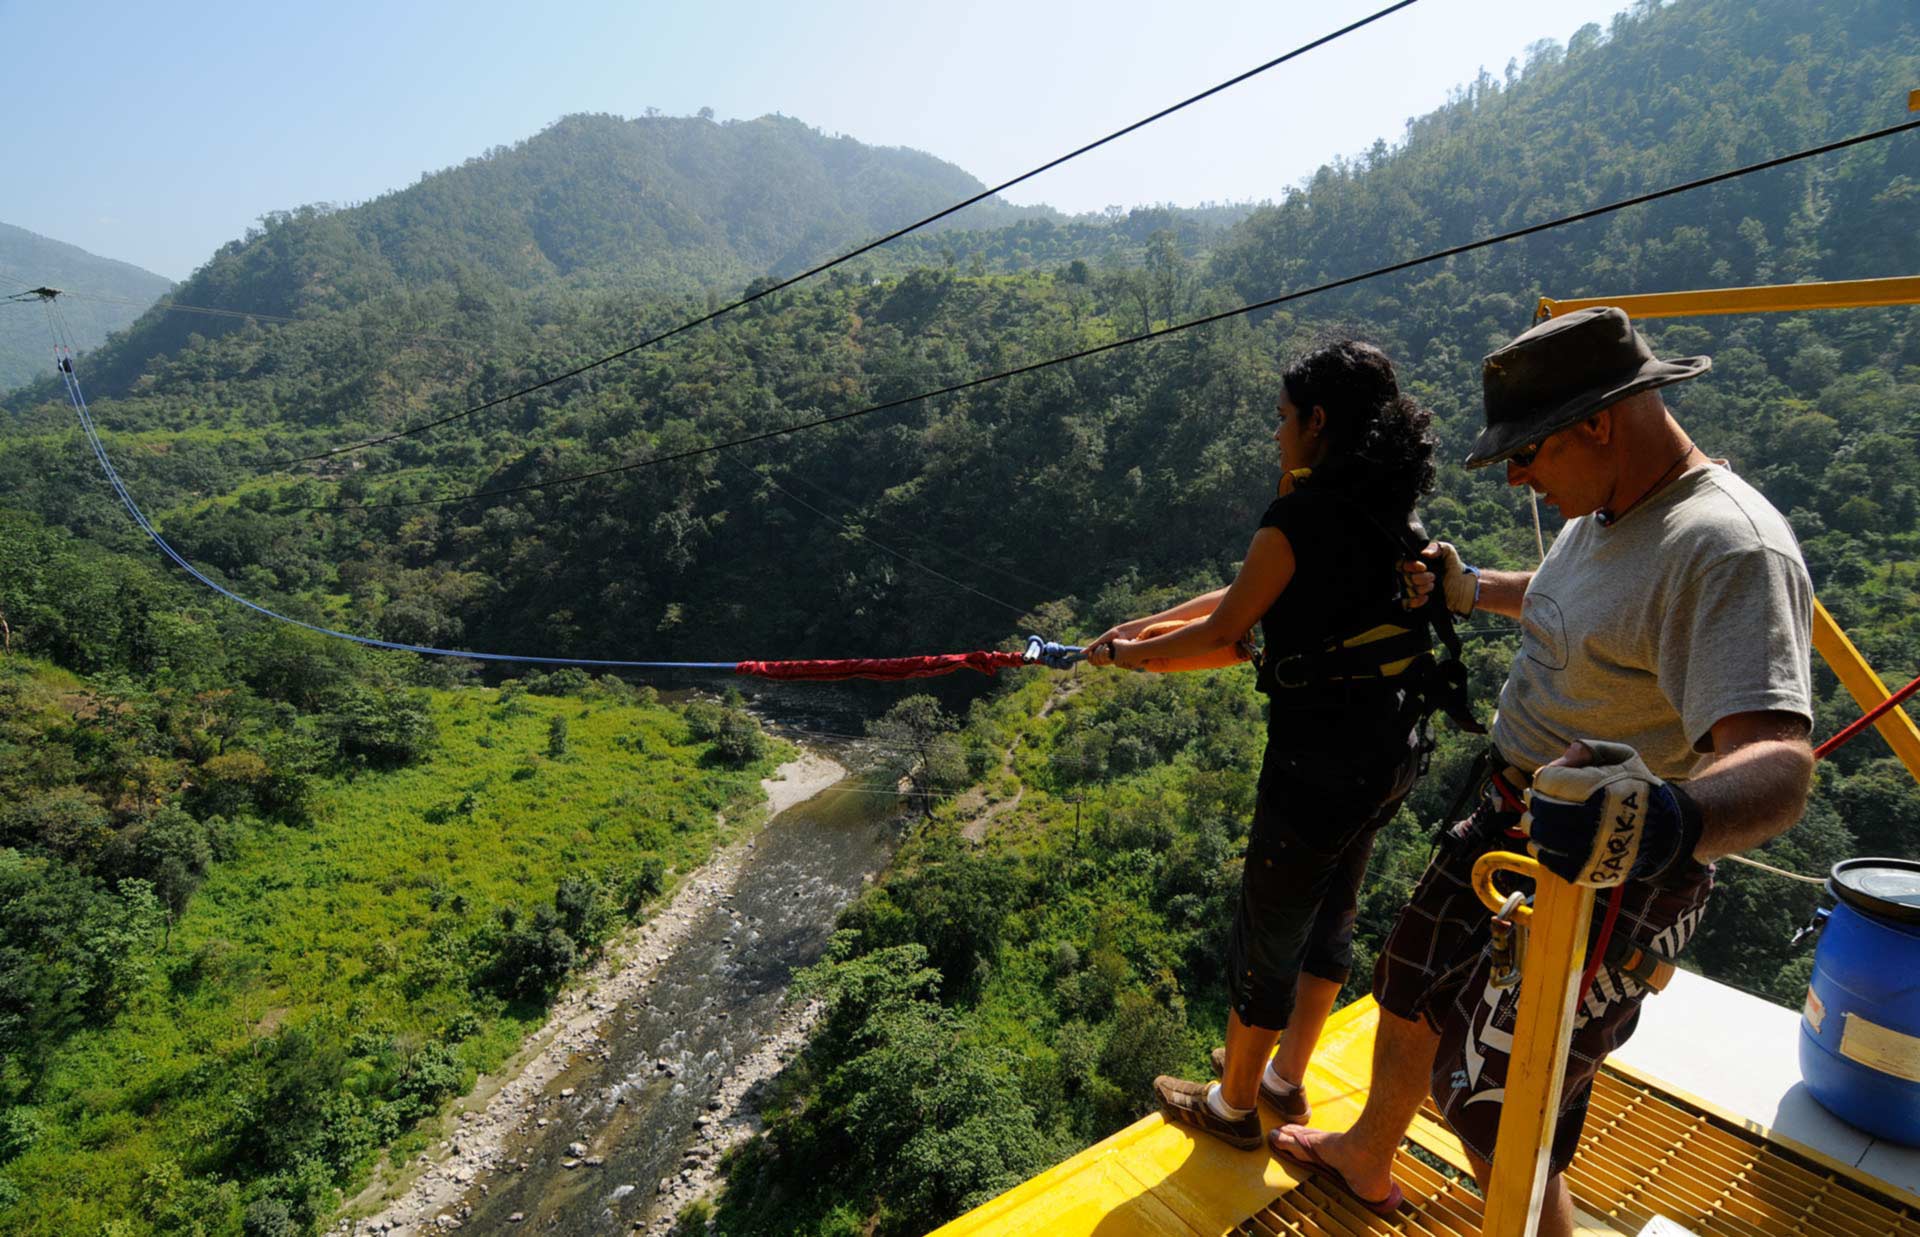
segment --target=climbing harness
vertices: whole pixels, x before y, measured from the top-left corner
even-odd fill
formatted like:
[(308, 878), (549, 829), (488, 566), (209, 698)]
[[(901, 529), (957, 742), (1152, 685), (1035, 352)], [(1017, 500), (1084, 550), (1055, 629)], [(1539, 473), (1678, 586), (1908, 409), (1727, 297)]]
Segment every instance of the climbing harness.
[[(1282, 655), (1268, 653), (1258, 660), (1259, 688), (1279, 704), (1307, 693), (1316, 697), (1370, 683), (1390, 685), (1404, 691), (1402, 714), (1410, 728), (1421, 727), (1425, 745), (1431, 745), (1424, 731), (1433, 713), (1440, 712), (1467, 734), (1485, 735), (1486, 727), (1474, 716), (1461, 640), (1450, 611), (1437, 600), (1415, 608), (1402, 590), (1351, 615), (1315, 649)], [(1375, 512), (1332, 490), (1327, 495), (1348, 508), (1411, 558), (1425, 560), (1426, 534), (1416, 521), (1397, 529)], [(1445, 656), (1434, 656), (1434, 641), (1438, 641)]]

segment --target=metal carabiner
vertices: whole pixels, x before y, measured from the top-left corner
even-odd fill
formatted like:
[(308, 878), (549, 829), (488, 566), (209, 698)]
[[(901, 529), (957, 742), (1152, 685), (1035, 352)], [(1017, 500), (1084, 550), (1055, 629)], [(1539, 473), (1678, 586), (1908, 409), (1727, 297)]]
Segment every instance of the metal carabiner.
[(1520, 980), (1526, 945), (1526, 927), (1515, 920), (1518, 915), (1531, 913), (1526, 896), (1517, 890), (1508, 895), (1495, 911), (1490, 930), (1491, 969), (1488, 983), (1495, 989), (1506, 989), (1516, 986)]
[(1086, 654), (1081, 647), (1065, 645), (1045, 640), (1035, 633), (1027, 638), (1023, 659), (1027, 664), (1042, 664), (1057, 670), (1068, 670), (1077, 662), (1085, 659)]

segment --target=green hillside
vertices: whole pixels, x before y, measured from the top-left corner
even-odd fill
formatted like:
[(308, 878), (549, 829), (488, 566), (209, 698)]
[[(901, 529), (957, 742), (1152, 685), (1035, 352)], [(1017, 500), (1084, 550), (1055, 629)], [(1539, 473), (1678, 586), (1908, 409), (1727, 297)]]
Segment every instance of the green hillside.
[[(88, 295), (65, 302), (66, 317), (80, 348), (90, 350), (103, 343), (111, 332), (124, 328), (137, 319), (147, 307), (172, 287), (172, 281), (126, 262), (100, 257), (82, 249), (0, 222), (0, 295), (13, 295), (25, 287), (50, 286)], [(51, 364), (46, 323), (37, 305), (0, 307), (0, 392), (47, 376)]]
[(622, 924), (643, 918), (722, 842), (755, 822), (762, 778), (779, 755), (744, 713), (707, 704), (707, 720), (658, 705), (653, 693), (567, 671), (485, 690), (436, 668), (208, 610), (178, 581), (12, 514), (0, 513), (0, 599), (14, 646), (0, 663), (0, 1221), (6, 1233), (286, 1233), (316, 1228), (389, 1147), (420, 1149), (445, 1103), (516, 1052), (562, 982)]
[[(778, 115), (724, 124), (697, 117), (574, 115), (511, 147), (499, 147), (360, 206), (317, 205), (270, 213), (246, 237), (226, 244), (177, 290), (183, 303), (285, 316), (314, 316), (403, 291), (455, 285), (469, 298), (511, 296), (563, 280), (569, 287), (658, 294), (730, 289), (759, 276), (790, 274), (836, 251), (932, 213), (984, 188), (961, 169), (916, 150), (870, 147)], [(217, 334), (208, 321), (154, 313), (92, 365), (96, 381), (112, 387), (131, 379), (150, 358), (180, 349), (195, 333)], [(1013, 207), (993, 198), (954, 218), (952, 225), (978, 227), (1053, 212)]]

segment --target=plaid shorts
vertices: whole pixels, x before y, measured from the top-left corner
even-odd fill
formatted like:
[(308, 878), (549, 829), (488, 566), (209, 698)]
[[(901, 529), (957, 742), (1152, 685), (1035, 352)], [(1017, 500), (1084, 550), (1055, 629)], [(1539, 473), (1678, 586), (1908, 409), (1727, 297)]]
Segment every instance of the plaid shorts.
[[(1520, 989), (1491, 984), (1490, 913), (1471, 888), (1471, 870), (1480, 856), (1492, 850), (1525, 851), (1525, 841), (1509, 831), (1518, 826), (1519, 812), (1490, 784), (1474, 813), (1445, 833), (1407, 908), (1402, 911), (1376, 962), (1372, 992), (1380, 1007), (1405, 1019), (1423, 1019), (1442, 1036), (1429, 1085), (1443, 1117), (1473, 1155), (1492, 1162)], [(1551, 1158), (1554, 1173), (1566, 1169), (1580, 1140), (1594, 1077), (1602, 1060), (1631, 1036), (1645, 995), (1644, 973), (1625, 960), (1633, 953), (1670, 960), (1685, 948), (1699, 922), (1712, 885), (1711, 869), (1688, 861), (1683, 870), (1658, 883), (1642, 881), (1626, 884), (1607, 957), (1578, 1011)], [(1597, 899), (1588, 949), (1597, 944), (1607, 893)], [(1508, 878), (1514, 887), (1531, 892), (1530, 882)]]

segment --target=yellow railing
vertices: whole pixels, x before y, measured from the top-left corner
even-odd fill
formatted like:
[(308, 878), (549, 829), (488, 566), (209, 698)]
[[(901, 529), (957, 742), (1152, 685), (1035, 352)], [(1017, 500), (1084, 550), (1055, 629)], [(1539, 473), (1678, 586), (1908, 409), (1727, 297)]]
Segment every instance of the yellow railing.
[(1573, 1027), (1581, 958), (1585, 958), (1595, 890), (1563, 881), (1526, 856), (1495, 851), (1481, 857), (1474, 868), (1474, 887), (1491, 911), (1499, 912), (1504, 899), (1492, 886), (1493, 873), (1506, 870), (1535, 880), (1534, 906), (1524, 920), (1529, 939), (1522, 961), (1519, 999), (1494, 1156), (1495, 1167), (1486, 1194), (1483, 1235), (1535, 1234), (1540, 1218)]
[(1701, 316), (1826, 309), (1888, 307), (1920, 303), (1920, 276), (1899, 277), (1818, 283), (1802, 283), (1573, 299), (1540, 298), (1535, 320), (1563, 315), (1576, 310), (1601, 305), (1618, 307), (1635, 319), (1683, 316)]
[[(1824, 606), (1816, 600), (1812, 643), (1864, 712), (1876, 707), (1890, 696), (1889, 689)], [(1920, 781), (1920, 728), (1903, 707), (1890, 710), (1875, 723), (1876, 728), (1916, 781)]]

